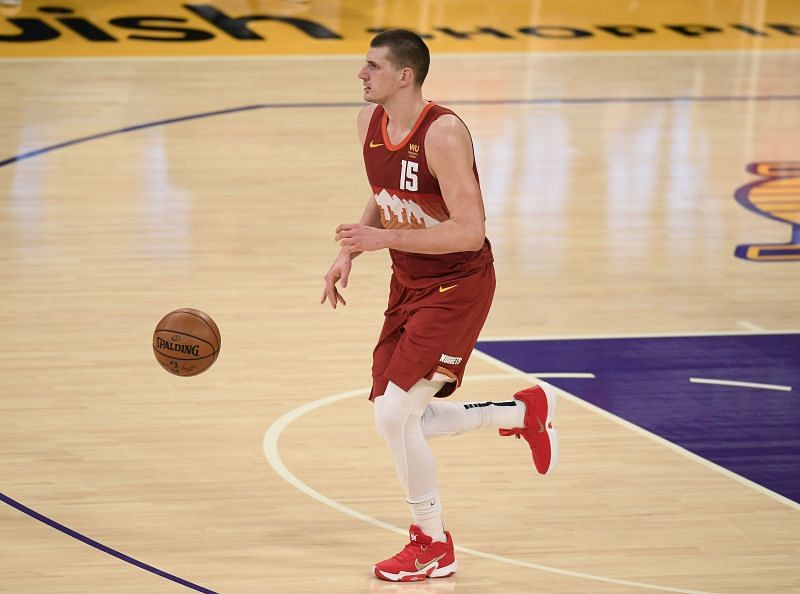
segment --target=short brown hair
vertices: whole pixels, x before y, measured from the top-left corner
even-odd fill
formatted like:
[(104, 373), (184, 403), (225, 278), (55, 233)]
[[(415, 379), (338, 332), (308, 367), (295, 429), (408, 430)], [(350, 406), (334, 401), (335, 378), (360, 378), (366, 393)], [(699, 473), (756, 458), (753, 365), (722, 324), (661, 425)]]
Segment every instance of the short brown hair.
[(414, 72), (416, 85), (421, 86), (427, 75), (430, 63), (430, 53), (428, 47), (419, 35), (408, 30), (402, 29), (391, 29), (383, 32), (375, 36), (370, 43), (370, 47), (388, 47), (390, 51), (390, 59), (397, 68), (411, 68)]

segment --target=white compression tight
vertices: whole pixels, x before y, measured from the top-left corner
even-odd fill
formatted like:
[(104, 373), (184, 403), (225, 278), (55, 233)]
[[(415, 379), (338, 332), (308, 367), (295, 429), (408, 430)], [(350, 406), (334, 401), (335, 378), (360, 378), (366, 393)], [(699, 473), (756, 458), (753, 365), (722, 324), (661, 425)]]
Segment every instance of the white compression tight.
[(512, 400), (497, 402), (480, 402), (466, 403), (442, 401), (432, 402), (427, 406), (421, 420), (423, 433), (426, 438), (458, 435), (465, 432), (486, 427), (499, 428), (509, 428), (522, 427), (524, 423), (525, 405), (523, 401)]
[(493, 403), (470, 403), (430, 402), (445, 383), (443, 377), (437, 374), (431, 380), (421, 379), (407, 392), (390, 381), (384, 394), (375, 399), (375, 421), (377, 430), (389, 447), (400, 481), (404, 488), (407, 501), (411, 507), (414, 523), (435, 540), (445, 540), (441, 516), (441, 505), (439, 501), (436, 463), (426, 438), (435, 436), (456, 435), (469, 430), (484, 427), (522, 427), (525, 407), (523, 403), (516, 401)]
[(444, 541), (445, 537), (441, 517), (441, 507), (438, 496), (436, 464), (431, 450), (422, 431), (421, 417), (429, 403), (445, 382), (433, 380), (420, 379), (408, 392), (403, 390), (393, 382), (389, 382), (385, 393), (375, 399), (375, 421), (377, 430), (389, 447), (400, 481), (405, 489), (406, 499), (410, 506), (414, 522), (426, 534), (435, 540)]

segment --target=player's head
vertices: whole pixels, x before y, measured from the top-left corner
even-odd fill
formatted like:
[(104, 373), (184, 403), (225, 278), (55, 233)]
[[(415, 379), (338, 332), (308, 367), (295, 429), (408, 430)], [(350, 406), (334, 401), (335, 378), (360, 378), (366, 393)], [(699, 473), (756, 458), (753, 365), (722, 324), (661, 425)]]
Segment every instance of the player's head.
[(419, 89), (423, 83), (429, 69), (430, 55), (428, 48), (422, 39), (415, 33), (401, 29), (394, 29), (380, 33), (372, 39), (365, 64), (359, 72), (359, 78), (364, 81), (365, 99), (372, 102), (377, 102), (400, 89), (411, 87)]
[(408, 68), (413, 71), (415, 84), (420, 88), (427, 75), (430, 63), (430, 55), (428, 47), (418, 35), (410, 31), (402, 29), (393, 29), (381, 33), (375, 36), (370, 43), (371, 48), (385, 47), (389, 50), (388, 55), (389, 59), (398, 70)]

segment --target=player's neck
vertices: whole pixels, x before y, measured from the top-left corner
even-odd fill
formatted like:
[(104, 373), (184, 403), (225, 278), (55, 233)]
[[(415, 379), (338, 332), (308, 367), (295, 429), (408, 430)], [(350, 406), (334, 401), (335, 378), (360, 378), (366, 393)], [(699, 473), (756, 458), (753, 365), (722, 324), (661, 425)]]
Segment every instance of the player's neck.
[(421, 113), (429, 102), (423, 99), (420, 92), (416, 92), (413, 96), (395, 96), (382, 105), (388, 116), (390, 136), (395, 139), (401, 139), (407, 135), (411, 130)]

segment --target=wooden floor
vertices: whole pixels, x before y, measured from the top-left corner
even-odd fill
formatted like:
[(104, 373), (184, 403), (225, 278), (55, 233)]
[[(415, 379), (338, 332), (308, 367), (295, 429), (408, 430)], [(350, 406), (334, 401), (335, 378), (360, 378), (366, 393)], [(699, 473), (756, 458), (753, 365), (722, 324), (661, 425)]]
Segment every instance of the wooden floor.
[[(20, 594), (216, 592), (227, 593), (574, 593), (695, 592), (736, 594), (800, 594), (800, 507), (770, 496), (564, 394), (560, 404), (561, 465), (551, 478), (534, 474), (525, 444), (485, 432), (435, 442), (446, 522), (461, 549), (456, 577), (417, 585), (386, 584), (370, 578), (370, 564), (399, 550), (409, 519), (388, 455), (373, 428), (367, 390), (371, 350), (379, 328), (389, 272), (387, 254), (364, 255), (355, 265), (345, 307), (334, 312), (318, 304), (323, 276), (336, 252), (332, 229), (359, 217), (367, 189), (354, 125), (359, 102), (358, 57), (324, 58), (0, 61), (0, 159), (24, 157), (0, 166), (0, 485), (3, 496), (131, 559), (117, 558), (10, 505), (0, 505), (0, 592)], [(436, 56), (425, 94), (458, 110), (473, 132), (497, 266), (499, 290), (483, 336), (603, 336), (797, 329), (800, 263), (754, 263), (732, 256), (737, 244), (788, 242), (789, 226), (751, 213), (733, 200), (734, 190), (757, 179), (744, 168), (754, 161), (800, 161), (800, 101), (770, 98), (798, 94), (800, 53), (772, 53)], [(192, 379), (164, 373), (151, 354), (151, 332), (164, 312), (191, 306), (212, 314), (222, 331), (222, 355), (211, 370)], [(530, 380), (476, 354), (457, 400), (506, 398)], [(198, 114), (206, 116), (105, 135), (116, 130)], [(95, 135), (93, 139), (35, 154), (31, 152)], [(182, 583), (136, 565), (133, 560), (191, 583)]]

